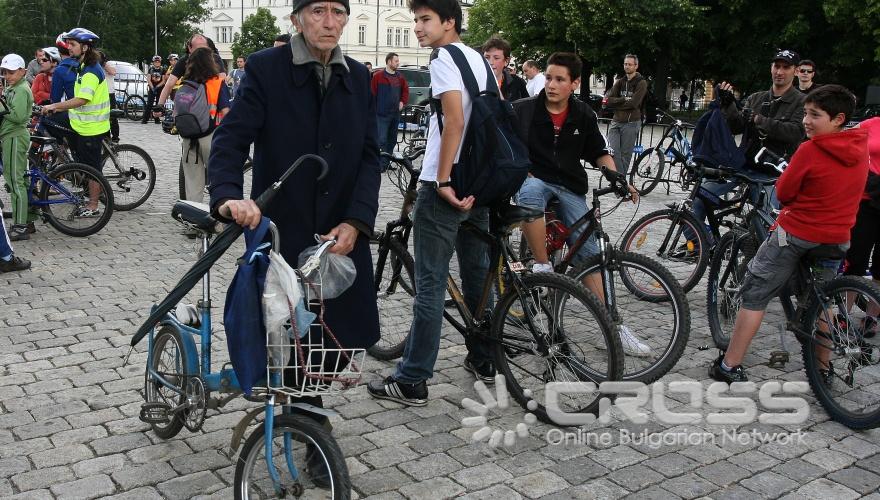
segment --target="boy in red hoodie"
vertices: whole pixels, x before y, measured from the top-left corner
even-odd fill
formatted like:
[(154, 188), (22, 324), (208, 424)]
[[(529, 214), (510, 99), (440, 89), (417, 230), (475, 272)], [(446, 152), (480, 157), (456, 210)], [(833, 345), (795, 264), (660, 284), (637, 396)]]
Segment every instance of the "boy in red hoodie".
[[(809, 140), (800, 145), (788, 167), (776, 183), (776, 193), (782, 207), (773, 230), (750, 263), (741, 290), (742, 305), (737, 316), (728, 350), (713, 362), (709, 370), (710, 378), (729, 383), (748, 380), (741, 363), (762, 321), (768, 303), (790, 279), (802, 258), (808, 251), (821, 245), (839, 245), (844, 251), (849, 245), (850, 229), (854, 224), (868, 172), (867, 131), (858, 129), (842, 131), (854, 110), (856, 97), (840, 85), (827, 85), (810, 92), (804, 103), (804, 126)], [(833, 278), (839, 263), (828, 263), (826, 280)]]

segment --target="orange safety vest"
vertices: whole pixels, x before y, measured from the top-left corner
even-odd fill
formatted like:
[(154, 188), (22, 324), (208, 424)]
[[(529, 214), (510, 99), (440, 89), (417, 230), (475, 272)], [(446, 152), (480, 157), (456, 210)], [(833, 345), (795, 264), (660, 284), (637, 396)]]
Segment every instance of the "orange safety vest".
[(216, 76), (205, 82), (207, 100), (209, 105), (209, 111), (211, 119), (216, 121), (218, 109), (217, 108), (219, 97), (220, 87), (224, 82), (217, 76)]

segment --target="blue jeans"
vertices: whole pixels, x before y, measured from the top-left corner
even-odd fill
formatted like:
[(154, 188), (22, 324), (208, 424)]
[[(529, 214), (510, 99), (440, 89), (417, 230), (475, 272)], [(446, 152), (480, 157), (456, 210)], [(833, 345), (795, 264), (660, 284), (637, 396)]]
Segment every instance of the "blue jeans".
[[(716, 182), (704, 182), (700, 189), (706, 191), (711, 195), (715, 195), (719, 198), (724, 195), (732, 191), (739, 185), (739, 181)], [(693, 202), (693, 213), (698, 222), (705, 224), (707, 215), (707, 208), (704, 201), (698, 197)], [(765, 191), (769, 196), (769, 200), (772, 207), (778, 209), (779, 203), (775, 191), (775, 186), (766, 186)], [(695, 240), (696, 236), (689, 230), (685, 230), (684, 234), (690, 240)], [(711, 231), (709, 231), (709, 244), (714, 246), (714, 243)], [(753, 201), (756, 201), (756, 195), (753, 195)]]
[[(378, 141), (381, 150), (388, 153), (393, 153), (397, 142), (399, 119), (399, 114), (387, 116), (377, 115), (378, 133)], [(389, 160), (380, 157), (380, 166), (383, 172), (388, 168)]]
[[(413, 213), (416, 295), (413, 310), (413, 321), (403, 355), (393, 376), (396, 380), (411, 384), (431, 379), (439, 348), (443, 318), (447, 277), (453, 252), (457, 252), (463, 295), (470, 312), (475, 313), (489, 268), (488, 245), (469, 232), (458, 228), (467, 219), (484, 230), (488, 230), (488, 210), (484, 208), (475, 208), (468, 212), (460, 212), (439, 197), (433, 187), (423, 185), (419, 190)], [(483, 339), (465, 338), (470, 357), (476, 366), (492, 358), (490, 347)]]
[[(0, 232), (3, 232), (0, 235), (0, 258), (5, 258), (11, 256), (13, 253), (11, 242), (8, 238), (7, 232), (5, 228), (5, 222), (3, 218), (2, 213), (0, 213)], [(4, 210), (8, 209), (6, 206)]]
[[(569, 228), (588, 212), (585, 196), (576, 194), (564, 187), (543, 181), (535, 177), (527, 177), (515, 197), (515, 204), (539, 210), (544, 210), (549, 202), (554, 198), (559, 201), (559, 207), (556, 214), (562, 221)], [(595, 233), (592, 233), (579, 250), (572, 263), (576, 265), (588, 258), (599, 253), (599, 248)], [(584, 224), (578, 230), (571, 232), (566, 241), (571, 248), (588, 225)]]

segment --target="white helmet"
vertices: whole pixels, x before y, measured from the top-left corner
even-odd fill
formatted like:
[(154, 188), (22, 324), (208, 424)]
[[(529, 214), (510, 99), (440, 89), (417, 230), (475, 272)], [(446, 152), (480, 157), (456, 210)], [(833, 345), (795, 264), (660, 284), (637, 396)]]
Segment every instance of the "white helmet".
[(49, 57), (56, 62), (61, 62), (61, 56), (58, 48), (54, 47), (46, 47), (41, 50)]

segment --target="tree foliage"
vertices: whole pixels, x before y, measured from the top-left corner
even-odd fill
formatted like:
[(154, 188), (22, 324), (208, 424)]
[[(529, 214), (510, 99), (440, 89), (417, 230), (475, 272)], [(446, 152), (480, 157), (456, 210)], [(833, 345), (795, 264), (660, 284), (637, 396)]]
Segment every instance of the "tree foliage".
[(666, 82), (685, 84), (694, 79), (727, 80), (746, 92), (769, 87), (770, 58), (778, 49), (789, 48), (817, 63), (820, 75), (816, 81), (842, 83), (862, 95), (869, 81), (880, 85), (880, 0), (792, 0), (778, 5), (762, 0), (548, 0), (477, 0), (470, 12), (467, 41), (476, 46), (494, 33), (499, 33), (511, 42), (517, 59), (532, 58), (541, 61), (556, 50), (574, 50), (584, 59), (585, 67), (595, 73), (612, 75), (620, 72), (623, 55), (629, 53), (639, 54), (641, 72), (654, 80), (655, 94), (664, 95)]
[[(111, 59), (133, 62), (147, 62), (154, 54), (154, 0), (0, 0), (0, 47), (3, 51), (20, 53), (27, 61), (37, 48), (52, 46), (58, 34), (76, 27), (86, 27), (101, 36), (100, 48), (106, 52)], [(195, 26), (208, 17), (209, 11), (200, 0), (158, 0), (156, 11), (157, 17), (159, 54), (165, 57), (170, 52), (181, 53), (186, 39), (196, 30)]]
[(241, 32), (234, 35), (233, 42), (231, 46), (231, 50), (234, 58), (241, 56), (246, 57), (252, 53), (267, 47), (272, 47), (275, 38), (280, 34), (279, 28), (277, 27), (275, 18), (269, 9), (261, 7), (253, 14), (248, 16), (242, 24)]

